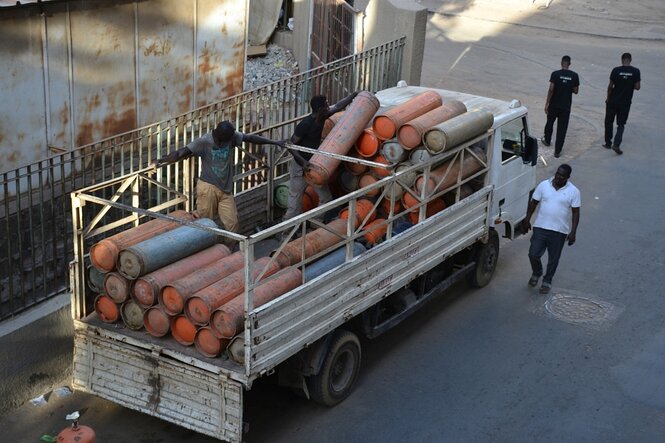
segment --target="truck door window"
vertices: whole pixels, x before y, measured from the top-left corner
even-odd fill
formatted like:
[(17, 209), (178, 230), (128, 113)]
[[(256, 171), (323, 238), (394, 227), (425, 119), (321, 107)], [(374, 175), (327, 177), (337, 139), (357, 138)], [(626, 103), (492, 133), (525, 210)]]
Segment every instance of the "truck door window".
[(501, 143), (502, 163), (510, 161), (521, 156), (524, 150), (526, 137), (527, 136), (525, 122), (524, 118), (520, 118), (509, 122), (501, 127)]

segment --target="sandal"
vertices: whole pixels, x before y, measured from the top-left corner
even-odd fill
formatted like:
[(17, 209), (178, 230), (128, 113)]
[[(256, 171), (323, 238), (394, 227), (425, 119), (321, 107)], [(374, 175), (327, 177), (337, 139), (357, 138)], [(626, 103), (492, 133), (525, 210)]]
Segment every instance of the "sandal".
[(532, 275), (529, 280), (528, 283), (529, 286), (534, 287), (537, 285), (539, 280), (540, 276), (538, 276)]

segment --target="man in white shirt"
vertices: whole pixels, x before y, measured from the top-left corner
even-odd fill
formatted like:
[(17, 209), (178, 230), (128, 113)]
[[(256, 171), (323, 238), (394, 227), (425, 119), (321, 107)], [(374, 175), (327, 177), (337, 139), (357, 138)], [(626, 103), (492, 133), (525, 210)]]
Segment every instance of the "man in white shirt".
[[(523, 232), (528, 232), (531, 227), (530, 219), (537, 206), (540, 204), (539, 210), (534, 223), (529, 254), (532, 270), (532, 275), (528, 283), (531, 287), (535, 287), (543, 273), (541, 258), (547, 249), (548, 255), (548, 261), (546, 270), (540, 290), (540, 294), (548, 294), (551, 289), (552, 279), (555, 273), (564, 244), (568, 240), (568, 245), (574, 245), (576, 238), (576, 232), (579, 222), (581, 201), (580, 192), (569, 180), (572, 169), (568, 164), (562, 164), (557, 170), (553, 178), (542, 181), (536, 188), (529, 203), (526, 216), (522, 223)], [(570, 222), (572, 212), (572, 227)]]

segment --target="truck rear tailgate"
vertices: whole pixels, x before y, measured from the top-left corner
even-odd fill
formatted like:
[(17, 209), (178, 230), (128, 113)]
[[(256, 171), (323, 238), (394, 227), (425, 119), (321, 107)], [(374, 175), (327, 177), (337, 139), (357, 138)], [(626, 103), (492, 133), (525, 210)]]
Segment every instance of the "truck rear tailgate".
[(151, 347), (149, 342), (145, 342), (145, 346), (140, 346), (126, 335), (81, 321), (75, 321), (74, 373), (73, 382), (75, 389), (91, 393), (131, 409), (137, 410), (203, 434), (231, 442), (240, 442), (242, 435), (243, 401), (243, 387), (240, 382), (230, 379), (226, 373), (211, 364), (209, 369), (177, 360), (163, 353), (158, 346)]

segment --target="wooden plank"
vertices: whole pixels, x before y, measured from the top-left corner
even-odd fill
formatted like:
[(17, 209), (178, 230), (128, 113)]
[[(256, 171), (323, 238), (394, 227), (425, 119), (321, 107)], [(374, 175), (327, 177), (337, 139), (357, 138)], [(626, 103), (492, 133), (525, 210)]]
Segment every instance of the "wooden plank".
[(247, 57), (262, 56), (267, 54), (267, 45), (265, 44), (262, 44), (258, 45), (249, 45), (247, 48)]

